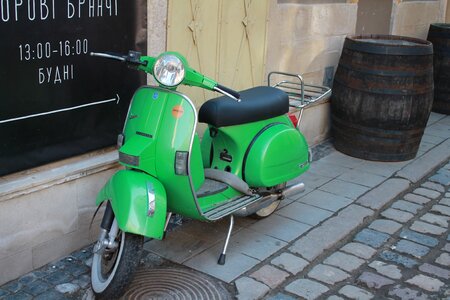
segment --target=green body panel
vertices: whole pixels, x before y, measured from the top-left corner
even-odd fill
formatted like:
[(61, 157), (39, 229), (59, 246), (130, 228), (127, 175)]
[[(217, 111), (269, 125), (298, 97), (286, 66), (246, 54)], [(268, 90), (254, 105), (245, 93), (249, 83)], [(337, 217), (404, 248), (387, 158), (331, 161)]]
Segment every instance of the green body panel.
[[(203, 219), (198, 211), (190, 183), (191, 178), (195, 190), (199, 189), (204, 181), (204, 174), (199, 140), (195, 133), (197, 115), (195, 109), (188, 99), (173, 91), (154, 87), (142, 87), (135, 94), (128, 114), (124, 132), (125, 140), (124, 144), (119, 150), (122, 154), (140, 157), (139, 166), (134, 166), (121, 162), (126, 166), (138, 169), (155, 177), (164, 185), (167, 195), (167, 206), (169, 211), (197, 219)], [(189, 157), (190, 173), (191, 177), (187, 175), (175, 175), (175, 157), (177, 151), (189, 152), (192, 144), (192, 150)]]
[(118, 151), (122, 153), (140, 158), (138, 166), (128, 165), (122, 162), (126, 166), (139, 169), (157, 178), (156, 169), (156, 153), (155, 149), (162, 117), (165, 106), (166, 97), (160, 97), (156, 90), (144, 87), (137, 90), (133, 97), (127, 117), (125, 125), (124, 136), (124, 144)]
[[(225, 170), (229, 168), (230, 172), (242, 178), (242, 164), (244, 157), (246, 151), (255, 136), (265, 127), (273, 123), (283, 123), (287, 125), (292, 124), (286, 116), (280, 116), (270, 119), (249, 123), (231, 126), (216, 128), (210, 127), (205, 133), (202, 143), (202, 149), (210, 149), (212, 143), (213, 149), (213, 156), (210, 168), (216, 168), (220, 170)], [(228, 154), (232, 156), (232, 162), (228, 162), (220, 159), (220, 153), (224, 151), (226, 150)], [(207, 153), (203, 153), (203, 161), (210, 161), (210, 150), (208, 150)], [(205, 139), (205, 136), (210, 135), (209, 131), (217, 131), (217, 134), (212, 137)]]
[[(119, 227), (123, 231), (158, 239), (162, 239), (163, 235), (167, 210), (166, 205), (166, 193), (164, 187), (158, 180), (151, 176), (141, 172), (130, 170), (121, 170), (114, 174), (98, 194), (96, 201), (97, 205), (105, 201), (110, 201)], [(147, 215), (149, 207), (148, 196), (149, 190), (155, 197), (155, 210), (152, 216)]]
[[(270, 187), (290, 180), (298, 176), (307, 170), (309, 166), (308, 159), (308, 146), (304, 137), (292, 124), (287, 116), (283, 115), (274, 118), (246, 124), (217, 128), (210, 127), (205, 133), (202, 143), (203, 166), (224, 170), (228, 170), (246, 181), (251, 187)], [(228, 162), (221, 159), (220, 154), (225, 151), (232, 157), (232, 161)], [(212, 163), (210, 165), (211, 157), (211, 144), (213, 149)], [(211, 137), (210, 131), (218, 133)], [(245, 167), (245, 174), (242, 173)]]
[(309, 168), (308, 155), (308, 146), (304, 137), (294, 127), (283, 124), (277, 124), (264, 130), (251, 146), (245, 164), (245, 178), (247, 183), (253, 187), (267, 187), (274, 186), (292, 179), (302, 174)]
[(204, 133), (201, 143), (201, 151), (203, 166), (205, 168), (210, 168), (211, 166), (211, 161), (212, 139), (209, 132), (209, 128), (207, 128)]
[(197, 134), (195, 134), (193, 143), (192, 147), (190, 164), (191, 166), (190, 171), (191, 171), (190, 175), (191, 175), (195, 191), (198, 191), (205, 180), (201, 150), (200, 144), (200, 140)]

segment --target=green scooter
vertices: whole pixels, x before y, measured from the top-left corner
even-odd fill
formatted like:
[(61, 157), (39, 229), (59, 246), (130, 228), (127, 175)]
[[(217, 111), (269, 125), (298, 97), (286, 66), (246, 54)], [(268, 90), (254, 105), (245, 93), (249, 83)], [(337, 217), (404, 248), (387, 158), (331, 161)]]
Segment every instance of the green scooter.
[[(218, 263), (224, 265), (226, 251), (232, 230), (234, 216), (254, 216), (262, 219), (273, 213), (282, 199), (305, 188), (302, 182), (287, 187), (287, 182), (308, 170), (310, 163), (310, 152), (305, 138), (287, 116), (289, 105), (288, 95), (280, 89), (266, 86), (255, 87), (239, 92), (226, 87), (190, 68), (185, 58), (176, 52), (166, 52), (154, 58), (131, 51), (123, 56), (106, 53), (90, 53), (92, 55), (121, 61), (153, 76), (160, 86), (143, 86), (136, 91), (131, 102), (123, 131), (118, 137), (119, 161), (125, 168), (115, 173), (98, 194), (96, 204), (106, 203), (98, 240), (94, 247), (94, 253), (91, 271), (91, 282), (94, 293), (100, 298), (114, 298), (120, 296), (133, 277), (133, 273), (139, 264), (144, 238), (163, 239), (170, 218), (173, 213), (201, 221), (213, 221), (230, 216), (230, 225)], [(205, 102), (197, 113), (192, 100), (175, 90), (181, 84), (218, 92), (225, 95)], [(207, 123), (208, 127), (201, 142), (196, 132), (197, 122)]]

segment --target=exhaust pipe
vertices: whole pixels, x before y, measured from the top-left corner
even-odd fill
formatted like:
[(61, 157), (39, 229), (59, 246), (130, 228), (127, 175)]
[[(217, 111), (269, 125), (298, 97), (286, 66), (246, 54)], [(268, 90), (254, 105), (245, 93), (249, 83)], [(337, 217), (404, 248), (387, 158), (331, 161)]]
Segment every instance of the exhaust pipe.
[(299, 184), (294, 184), (285, 188), (278, 194), (273, 194), (263, 197), (255, 203), (241, 209), (233, 213), (234, 216), (239, 217), (245, 217), (253, 214), (260, 210), (265, 208), (272, 204), (275, 200), (281, 200), (287, 197), (300, 192), (305, 189), (304, 183), (297, 183)]
[(286, 187), (281, 193), (283, 198), (288, 197), (294, 194), (304, 191), (305, 187), (305, 184), (303, 183), (299, 183)]

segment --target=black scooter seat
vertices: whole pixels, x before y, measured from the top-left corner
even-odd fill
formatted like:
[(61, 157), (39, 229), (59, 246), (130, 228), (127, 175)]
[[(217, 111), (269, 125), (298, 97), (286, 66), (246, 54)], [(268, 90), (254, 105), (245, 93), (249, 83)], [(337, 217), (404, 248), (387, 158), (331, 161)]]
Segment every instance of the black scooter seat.
[(204, 103), (200, 109), (199, 114), (199, 122), (206, 123), (218, 127), (237, 125), (263, 120), (286, 114), (289, 110), (289, 99), (287, 94), (281, 90), (276, 88), (265, 86), (260, 86), (245, 90), (240, 92), (242, 102), (238, 102), (226, 96), (211, 99)]

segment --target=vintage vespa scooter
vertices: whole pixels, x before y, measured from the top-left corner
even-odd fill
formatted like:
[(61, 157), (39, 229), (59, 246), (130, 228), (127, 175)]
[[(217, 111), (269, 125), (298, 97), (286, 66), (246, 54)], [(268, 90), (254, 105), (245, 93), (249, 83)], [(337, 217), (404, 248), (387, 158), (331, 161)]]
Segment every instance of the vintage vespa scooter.
[[(115, 298), (122, 294), (139, 263), (143, 244), (143, 236), (162, 240), (172, 213), (203, 221), (213, 221), (230, 216), (230, 225), (218, 263), (224, 265), (226, 250), (233, 226), (233, 216), (248, 216), (265, 217), (273, 213), (283, 198), (304, 189), (303, 182), (286, 187), (286, 182), (302, 174), (309, 168), (310, 160), (309, 148), (303, 136), (286, 115), (289, 109), (288, 95), (280, 89), (264, 86), (252, 88), (239, 93), (223, 86), (190, 68), (185, 58), (176, 52), (166, 52), (155, 58), (130, 51), (128, 55), (122, 56), (104, 53), (92, 53), (91, 55), (118, 60), (154, 76), (159, 86), (145, 86), (137, 90), (133, 97), (122, 134), (118, 137), (119, 161), (126, 168), (115, 173), (98, 194), (96, 205), (106, 202), (106, 209), (101, 224), (101, 233), (95, 246), (91, 273), (93, 291), (99, 298)], [(200, 109), (198, 114), (191, 100), (175, 90), (179, 84), (194, 86), (221, 93), (225, 96), (207, 101)], [(196, 132), (197, 121), (207, 123), (208, 127), (201, 142)]]

